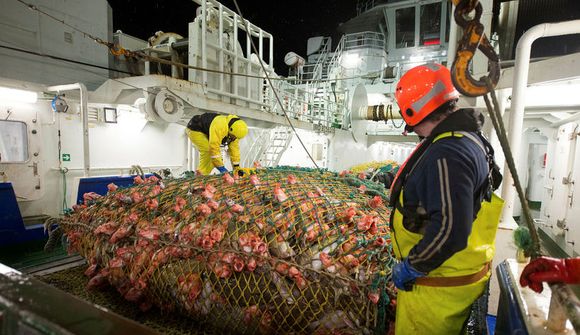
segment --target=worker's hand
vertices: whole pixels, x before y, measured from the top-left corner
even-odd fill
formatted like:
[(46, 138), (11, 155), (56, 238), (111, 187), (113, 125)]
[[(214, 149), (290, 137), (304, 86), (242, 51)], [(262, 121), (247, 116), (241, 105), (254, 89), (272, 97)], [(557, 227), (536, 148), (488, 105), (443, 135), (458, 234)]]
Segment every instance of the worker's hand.
[(420, 277), (424, 277), (425, 275), (424, 273), (420, 272), (412, 267), (407, 258), (406, 258), (401, 262), (396, 264), (393, 268), (392, 275), (394, 283), (397, 288), (401, 290), (410, 291), (416, 279)]
[(580, 259), (558, 259), (546, 257), (540, 257), (531, 261), (524, 269), (520, 278), (520, 283), (523, 287), (528, 286), (533, 290), (539, 293), (541, 293), (543, 289), (543, 282), (553, 283), (560, 282), (571, 284), (576, 284), (580, 283)]
[(220, 167), (216, 167), (221, 174), (228, 173), (228, 170), (223, 166), (218, 166)]
[(243, 170), (241, 170), (238, 164), (234, 164), (236, 165), (233, 165), (234, 171), (234, 175), (239, 175), (237, 176), (243, 177), (245, 173)]

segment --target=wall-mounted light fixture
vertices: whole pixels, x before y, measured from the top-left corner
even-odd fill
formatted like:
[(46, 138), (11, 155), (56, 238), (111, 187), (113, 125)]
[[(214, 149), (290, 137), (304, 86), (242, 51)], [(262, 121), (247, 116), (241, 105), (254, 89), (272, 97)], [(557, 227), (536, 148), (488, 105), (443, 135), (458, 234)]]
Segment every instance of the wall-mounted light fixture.
[(14, 89), (5, 87), (0, 87), (0, 103), (5, 101), (14, 102), (33, 103), (37, 103), (38, 96), (36, 92), (27, 91), (18, 89)]

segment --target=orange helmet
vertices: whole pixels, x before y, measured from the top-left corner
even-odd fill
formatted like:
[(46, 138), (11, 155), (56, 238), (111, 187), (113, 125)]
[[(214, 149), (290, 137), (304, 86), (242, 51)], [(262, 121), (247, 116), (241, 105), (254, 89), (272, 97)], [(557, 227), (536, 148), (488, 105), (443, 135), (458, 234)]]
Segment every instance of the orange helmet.
[(451, 78), (450, 71), (445, 67), (439, 64), (431, 63), (418, 66), (407, 71), (401, 78), (398, 83), (396, 88), (395, 97), (399, 106), (401, 115), (408, 126), (413, 127), (419, 123), (444, 103), (458, 98), (459, 94), (453, 85)]

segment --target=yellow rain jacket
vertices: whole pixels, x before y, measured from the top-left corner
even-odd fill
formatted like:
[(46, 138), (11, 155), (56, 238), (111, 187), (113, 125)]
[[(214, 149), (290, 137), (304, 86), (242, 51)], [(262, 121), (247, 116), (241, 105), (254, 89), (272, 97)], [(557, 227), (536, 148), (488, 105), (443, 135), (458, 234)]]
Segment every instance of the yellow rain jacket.
[(225, 166), (221, 154), (221, 146), (227, 146), (232, 165), (239, 165), (240, 159), (239, 138), (230, 142), (229, 133), (229, 128), (232, 121), (240, 118), (235, 115), (221, 115), (214, 113), (206, 113), (193, 117), (188, 124), (186, 131), (189, 138), (199, 151), (200, 155), (200, 160), (198, 169), (202, 174), (206, 175), (210, 174), (214, 167)]
[[(486, 163), (493, 164), (493, 153), (489, 154), (478, 136), (472, 132), (444, 132), (435, 137), (430, 143), (421, 143), (401, 169), (392, 189), (392, 203), (394, 208), (391, 219), (395, 255), (400, 260), (407, 258), (415, 269), (426, 274), (424, 278), (418, 278), (410, 291), (398, 290), (395, 334), (462, 334), (472, 303), (483, 294), (490, 275), (491, 262), (495, 251), (495, 236), (503, 203), (501, 199), (491, 192), (491, 172)], [(461, 178), (461, 174), (479, 181), (470, 183)], [(462, 212), (457, 206), (467, 207), (466, 215), (461, 216)], [(471, 188), (474, 194), (457, 194)], [(453, 181), (468, 185), (454, 187)], [(458, 167), (468, 167), (466, 172), (459, 171)], [(406, 199), (408, 190), (414, 199)], [(465, 162), (465, 166), (453, 164), (455, 162)], [(458, 157), (453, 158), (450, 153), (457, 153)]]

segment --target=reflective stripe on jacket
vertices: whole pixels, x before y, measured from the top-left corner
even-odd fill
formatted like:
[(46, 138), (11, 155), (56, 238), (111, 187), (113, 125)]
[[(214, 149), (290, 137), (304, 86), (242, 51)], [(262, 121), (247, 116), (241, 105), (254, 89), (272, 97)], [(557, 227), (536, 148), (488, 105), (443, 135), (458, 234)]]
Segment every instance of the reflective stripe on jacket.
[(478, 134), (469, 132), (447, 132), (437, 136), (421, 156), (407, 177), (394, 210), (392, 221), (394, 240), (394, 251), (398, 258), (408, 258), (412, 266), (432, 277), (452, 277), (472, 274), (482, 269), (485, 264), (493, 259), (495, 235), (503, 202), (499, 197), (493, 195), (490, 202), (483, 200), (484, 187), (488, 186), (489, 167), (483, 144), (477, 142)]
[(229, 134), (229, 124), (232, 119), (238, 119), (239, 117), (235, 115), (219, 115), (215, 113), (204, 113), (204, 114), (193, 117), (188, 124), (187, 128), (193, 131), (201, 132), (207, 136), (209, 143), (209, 152), (212, 163), (215, 167), (224, 166), (223, 160), (222, 160), (220, 147), (223, 145), (228, 145), (228, 151), (232, 164), (239, 165), (240, 159), (239, 139), (235, 139), (234, 141), (227, 143), (227, 139)]

